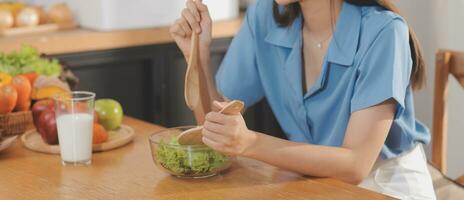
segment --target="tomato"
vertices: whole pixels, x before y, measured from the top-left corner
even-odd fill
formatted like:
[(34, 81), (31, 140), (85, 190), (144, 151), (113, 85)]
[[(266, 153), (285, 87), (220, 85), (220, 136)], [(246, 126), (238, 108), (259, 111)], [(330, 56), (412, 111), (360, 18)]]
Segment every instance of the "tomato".
[(108, 140), (108, 136), (109, 137), (107, 132), (103, 126), (97, 123), (94, 123), (93, 128), (93, 144), (100, 144), (105, 142)]

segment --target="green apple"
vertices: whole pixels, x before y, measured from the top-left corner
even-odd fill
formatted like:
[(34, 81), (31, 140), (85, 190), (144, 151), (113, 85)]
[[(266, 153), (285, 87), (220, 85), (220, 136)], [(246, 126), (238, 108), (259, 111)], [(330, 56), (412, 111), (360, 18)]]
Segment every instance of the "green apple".
[(103, 125), (106, 130), (113, 130), (119, 128), (120, 125), (123, 117), (123, 111), (121, 106), (120, 103), (115, 100), (111, 99), (100, 99), (96, 101), (95, 102), (95, 112), (97, 112), (100, 124)]

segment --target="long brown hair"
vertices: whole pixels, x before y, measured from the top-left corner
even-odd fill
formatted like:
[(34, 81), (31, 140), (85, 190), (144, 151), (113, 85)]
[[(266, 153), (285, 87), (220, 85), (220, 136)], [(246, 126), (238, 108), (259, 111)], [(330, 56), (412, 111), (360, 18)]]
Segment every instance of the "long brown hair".
[[(413, 30), (409, 27), (409, 42), (411, 50), (411, 55), (413, 63), (411, 77), (411, 82), (412, 88), (416, 90), (421, 89), (425, 85), (426, 75), (425, 64), (420, 44)], [(293, 3), (286, 6), (281, 10), (276, 2), (274, 2), (273, 9), (273, 15), (275, 20), (280, 26), (285, 27), (291, 25), (296, 18), (301, 14), (301, 8), (298, 2)], [(385, 9), (393, 12), (399, 14), (399, 9), (389, 0), (343, 0), (348, 3), (361, 6), (379, 6)]]

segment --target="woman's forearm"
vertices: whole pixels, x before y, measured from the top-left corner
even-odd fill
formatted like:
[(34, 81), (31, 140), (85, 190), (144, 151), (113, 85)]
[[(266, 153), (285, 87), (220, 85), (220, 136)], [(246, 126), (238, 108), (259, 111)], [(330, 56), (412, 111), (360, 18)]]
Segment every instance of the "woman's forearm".
[(321, 177), (333, 177), (350, 183), (357, 184), (368, 174), (369, 170), (360, 163), (356, 163), (356, 157), (354, 153), (351, 149), (340, 147), (334, 147), (314, 145), (302, 143), (298, 143), (280, 139), (260, 133), (256, 133), (257, 136), (254, 145), (249, 148), (244, 152), (243, 156), (263, 161), (272, 165), (307, 175)]
[(396, 100), (390, 99), (377, 105), (358, 111), (352, 113), (348, 124), (343, 142), (340, 147), (335, 147), (292, 142), (249, 130), (246, 125), (245, 121), (241, 115), (225, 115), (220, 113), (214, 112), (209, 113), (203, 128), (203, 142), (210, 147), (220, 152), (233, 155), (239, 155), (263, 161), (275, 166), (311, 176), (326, 177), (333, 177), (354, 184), (358, 184), (368, 176), (374, 164), (380, 153), (390, 129), (395, 115)]

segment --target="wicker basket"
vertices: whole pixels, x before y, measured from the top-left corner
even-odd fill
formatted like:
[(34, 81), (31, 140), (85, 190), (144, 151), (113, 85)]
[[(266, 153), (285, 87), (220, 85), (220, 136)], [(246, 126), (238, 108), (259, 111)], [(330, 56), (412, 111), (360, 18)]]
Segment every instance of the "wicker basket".
[(1, 142), (4, 138), (22, 134), (23, 133), (28, 130), (34, 128), (33, 123), (32, 112), (30, 111), (25, 111), (21, 112), (15, 112), (8, 114), (0, 115), (0, 140)]

